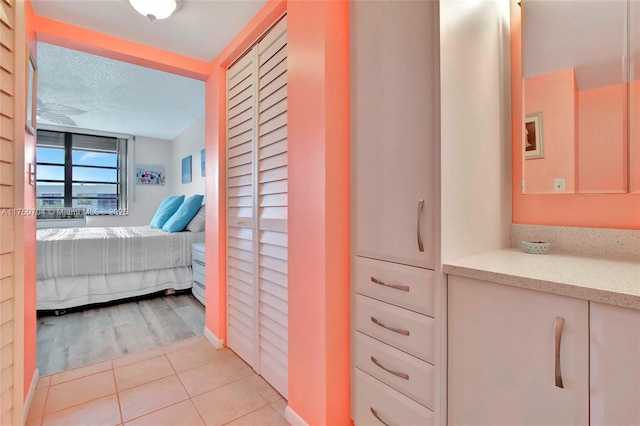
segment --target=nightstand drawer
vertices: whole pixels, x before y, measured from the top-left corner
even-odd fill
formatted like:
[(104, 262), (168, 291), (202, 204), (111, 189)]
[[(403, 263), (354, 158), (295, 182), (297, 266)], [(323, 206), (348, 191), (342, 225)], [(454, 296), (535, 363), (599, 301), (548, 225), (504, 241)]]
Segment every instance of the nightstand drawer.
[(361, 294), (434, 317), (435, 313), (434, 303), (435, 283), (435, 272), (431, 270), (418, 268), (356, 256), (355, 261), (355, 275), (354, 280), (356, 292)]
[(355, 373), (355, 400), (354, 421), (357, 426), (371, 426), (391, 425), (414, 426), (430, 426), (434, 424), (434, 413), (428, 409), (367, 374), (356, 368)]
[(204, 267), (200, 268), (195, 264), (194, 263), (193, 272), (193, 280), (198, 282), (204, 286), (206, 286), (206, 277), (204, 271)]
[(355, 354), (355, 366), (366, 372), (427, 407), (433, 410), (434, 402), (435, 370), (434, 366), (428, 363), (356, 331)]
[(192, 291), (193, 295), (204, 305), (206, 305), (205, 287), (196, 281), (195, 280), (193, 284)]
[(401, 308), (360, 295), (356, 295), (355, 312), (357, 330), (426, 361), (434, 363), (434, 334), (435, 322), (433, 318)]
[(197, 263), (203, 265), (205, 265), (206, 261), (205, 251), (204, 246), (205, 248), (204, 243), (196, 243), (192, 244), (192, 259), (194, 264)]

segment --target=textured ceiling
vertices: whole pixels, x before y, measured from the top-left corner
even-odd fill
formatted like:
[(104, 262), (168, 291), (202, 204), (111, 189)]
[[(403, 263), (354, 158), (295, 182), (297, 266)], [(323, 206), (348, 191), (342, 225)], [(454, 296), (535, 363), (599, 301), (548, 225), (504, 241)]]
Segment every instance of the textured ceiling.
[(158, 48), (209, 62), (215, 59), (222, 50), (259, 10), (265, 4), (266, 0), (185, 0), (181, 2), (178, 10), (168, 19), (151, 22), (134, 10), (127, 0), (32, 0), (34, 11), (38, 15), (84, 28)]
[[(37, 91), (39, 102), (38, 124), (66, 125), (64, 115), (73, 120), (78, 128), (95, 130), (172, 140), (205, 113), (204, 82), (64, 48), (38, 42), (38, 83)], [(71, 123), (66, 126), (74, 127)]]

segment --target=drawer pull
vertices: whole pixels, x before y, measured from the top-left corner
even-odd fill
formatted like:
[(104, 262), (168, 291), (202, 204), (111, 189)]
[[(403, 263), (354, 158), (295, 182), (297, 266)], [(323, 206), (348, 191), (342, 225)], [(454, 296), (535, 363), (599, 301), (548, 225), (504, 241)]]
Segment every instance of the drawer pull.
[(197, 259), (194, 258), (192, 259), (194, 263), (199, 264), (197, 265), (205, 266), (205, 263)]
[(410, 287), (409, 286), (401, 285), (388, 284), (375, 278), (376, 277), (371, 276), (370, 278), (373, 283), (381, 285), (387, 287), (399, 290), (408, 292), (410, 291)]
[(563, 388), (563, 384), (561, 371), (560, 364), (560, 354), (561, 338), (563, 330), (564, 322), (564, 318), (560, 317), (556, 317), (555, 322), (555, 383), (556, 387)]
[(370, 407), (370, 410), (374, 417), (381, 423), (386, 426), (390, 426), (391, 425), (382, 420), (376, 410), (372, 407)]
[(371, 322), (379, 326), (402, 335), (409, 336), (410, 332), (407, 330), (400, 329), (387, 326), (379, 321), (375, 317), (371, 316)]
[(424, 206), (424, 199), (420, 199), (418, 202), (417, 221), (417, 240), (418, 248), (420, 252), (424, 252), (424, 248), (423, 244), (421, 226), (421, 221), (422, 213)]
[(396, 376), (406, 380), (409, 380), (409, 375), (407, 374), (398, 372), (390, 369), (384, 366), (373, 356), (369, 357), (373, 363), (380, 368)]

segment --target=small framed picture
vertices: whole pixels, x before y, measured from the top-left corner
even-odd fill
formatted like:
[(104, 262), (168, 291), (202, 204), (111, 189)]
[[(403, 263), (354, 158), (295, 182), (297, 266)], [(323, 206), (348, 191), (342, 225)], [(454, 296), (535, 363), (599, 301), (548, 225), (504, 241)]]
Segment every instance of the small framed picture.
[(191, 155), (182, 159), (182, 183), (184, 184), (192, 182), (192, 157)]
[(200, 153), (201, 165), (201, 176), (204, 177), (206, 168), (205, 165), (205, 149), (201, 149)]
[(26, 119), (25, 128), (31, 135), (36, 135), (36, 121), (37, 111), (36, 104), (37, 106), (36, 98), (37, 76), (37, 67), (27, 43), (27, 71), (28, 69), (27, 78), (27, 89), (26, 93), (27, 97), (25, 104), (26, 104)]
[(529, 114), (525, 116), (524, 135), (523, 139), (524, 143), (524, 153), (525, 159), (533, 159), (544, 158), (543, 120), (543, 115), (541, 111), (536, 113)]

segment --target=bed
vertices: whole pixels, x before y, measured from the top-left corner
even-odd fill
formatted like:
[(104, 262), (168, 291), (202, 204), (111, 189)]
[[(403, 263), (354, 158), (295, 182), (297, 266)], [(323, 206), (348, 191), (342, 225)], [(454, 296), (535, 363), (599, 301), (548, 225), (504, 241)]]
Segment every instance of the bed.
[(204, 242), (204, 232), (167, 232), (147, 226), (133, 227), (37, 229), (37, 263), (36, 304), (38, 310), (57, 310), (145, 295), (168, 289), (180, 290), (192, 288), (191, 243)]

